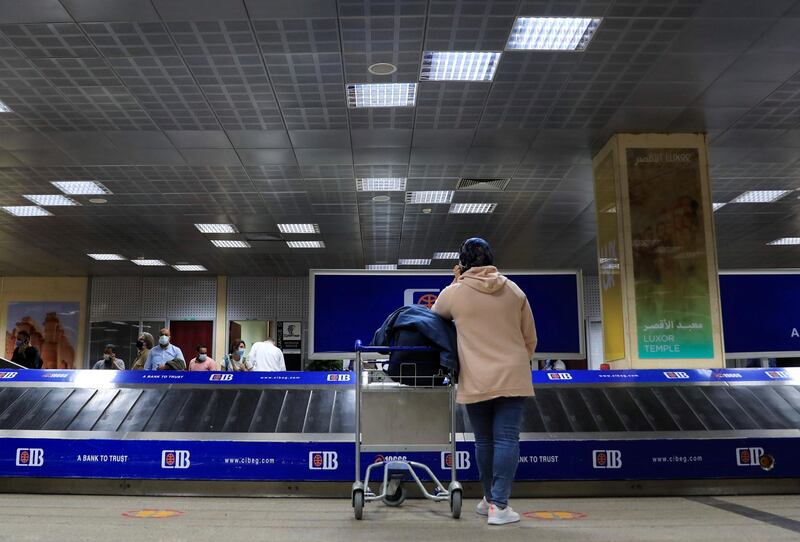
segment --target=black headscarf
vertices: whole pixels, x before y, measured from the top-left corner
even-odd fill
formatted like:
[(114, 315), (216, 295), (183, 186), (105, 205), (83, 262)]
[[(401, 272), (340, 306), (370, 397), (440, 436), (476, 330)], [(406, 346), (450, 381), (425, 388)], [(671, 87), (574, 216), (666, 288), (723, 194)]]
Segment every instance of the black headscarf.
[(459, 262), (462, 273), (473, 267), (480, 267), (494, 264), (494, 255), (488, 242), (483, 239), (477, 237), (468, 239), (461, 246), (459, 257)]

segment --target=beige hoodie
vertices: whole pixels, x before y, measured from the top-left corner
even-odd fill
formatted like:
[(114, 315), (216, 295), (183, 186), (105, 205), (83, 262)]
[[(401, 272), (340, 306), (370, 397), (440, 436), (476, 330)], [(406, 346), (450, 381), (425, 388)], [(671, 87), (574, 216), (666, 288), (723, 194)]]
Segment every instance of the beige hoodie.
[(460, 369), (457, 398), (458, 403), (475, 403), (500, 397), (529, 396), (533, 395), (530, 361), (535, 350), (537, 339), (532, 311), (525, 295), (516, 284), (499, 273), (494, 266), (470, 268), (452, 284), (442, 291), (431, 310), (445, 318), (454, 320), (457, 332)]

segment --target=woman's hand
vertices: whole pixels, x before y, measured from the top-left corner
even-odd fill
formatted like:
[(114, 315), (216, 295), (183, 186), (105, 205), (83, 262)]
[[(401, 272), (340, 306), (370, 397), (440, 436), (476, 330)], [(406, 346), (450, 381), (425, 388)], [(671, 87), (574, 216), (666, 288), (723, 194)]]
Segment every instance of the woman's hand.
[(457, 282), (461, 275), (461, 268), (460, 264), (456, 264), (453, 269), (454, 278), (453, 283)]

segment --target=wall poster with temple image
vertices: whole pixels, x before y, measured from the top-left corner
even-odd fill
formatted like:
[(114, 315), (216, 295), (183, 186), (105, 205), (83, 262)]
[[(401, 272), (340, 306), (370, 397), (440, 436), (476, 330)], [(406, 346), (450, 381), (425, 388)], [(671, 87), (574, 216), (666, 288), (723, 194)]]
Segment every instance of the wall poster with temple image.
[(35, 302), (8, 302), (5, 355), (9, 360), (14, 352), (17, 335), (20, 331), (27, 331), (30, 335), (30, 344), (38, 349), (42, 362), (42, 369), (76, 369), (76, 351), (80, 322), (80, 302)]
[(636, 304), (636, 332), (639, 357), (643, 359), (714, 358), (714, 340), (706, 234), (711, 218), (704, 212), (700, 158), (697, 148), (627, 148), (627, 168), (634, 285)]

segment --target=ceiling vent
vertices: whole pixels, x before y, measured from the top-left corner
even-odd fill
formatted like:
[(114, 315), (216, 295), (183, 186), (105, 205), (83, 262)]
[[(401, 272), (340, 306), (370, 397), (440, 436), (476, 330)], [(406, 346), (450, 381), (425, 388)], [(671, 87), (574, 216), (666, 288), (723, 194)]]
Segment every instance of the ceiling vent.
[(457, 190), (464, 191), (491, 191), (493, 192), (506, 190), (505, 189), (511, 180), (508, 178), (490, 178), (486, 179), (466, 178), (461, 178), (457, 186)]

